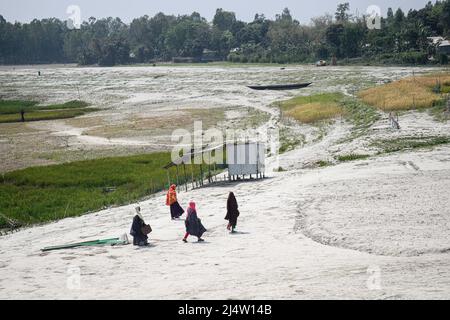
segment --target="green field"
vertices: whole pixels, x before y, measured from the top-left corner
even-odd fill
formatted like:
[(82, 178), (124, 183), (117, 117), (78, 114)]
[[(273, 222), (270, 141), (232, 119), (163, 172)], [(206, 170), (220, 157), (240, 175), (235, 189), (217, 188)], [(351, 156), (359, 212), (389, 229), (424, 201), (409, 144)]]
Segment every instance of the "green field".
[(98, 109), (92, 108), (88, 108), (89, 104), (83, 101), (75, 100), (61, 104), (45, 105), (38, 105), (38, 102), (34, 101), (18, 100), (0, 100), (0, 123), (22, 122), (21, 111), (24, 112), (25, 121), (32, 121), (49, 120), (70, 118), (82, 115), (88, 112), (96, 111)]
[[(168, 184), (167, 171), (161, 167), (170, 162), (170, 153), (165, 152), (142, 155), (98, 159), (41, 167), (34, 167), (7, 173), (0, 177), (0, 228), (11, 227), (5, 216), (21, 225), (50, 221), (72, 216), (77, 216), (90, 211), (99, 210), (105, 207), (130, 203), (166, 188)], [(200, 165), (186, 165), (188, 181), (191, 181), (192, 174), (199, 181)], [(169, 171), (172, 184), (176, 180), (176, 169), (172, 167)], [(183, 170), (179, 169), (179, 184), (184, 182)], [(205, 177), (209, 170), (204, 164), (203, 168)], [(161, 199), (161, 206), (165, 206), (165, 199)]]

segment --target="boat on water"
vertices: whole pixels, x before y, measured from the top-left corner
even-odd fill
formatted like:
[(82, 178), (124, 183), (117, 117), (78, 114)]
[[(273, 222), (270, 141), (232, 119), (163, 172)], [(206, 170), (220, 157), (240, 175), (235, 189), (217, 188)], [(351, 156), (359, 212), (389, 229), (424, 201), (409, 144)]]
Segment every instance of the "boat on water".
[(248, 88), (255, 90), (290, 90), (303, 88), (307, 87), (313, 83), (299, 83), (297, 84), (293, 84), (273, 85), (264, 85), (252, 86), (248, 86)]

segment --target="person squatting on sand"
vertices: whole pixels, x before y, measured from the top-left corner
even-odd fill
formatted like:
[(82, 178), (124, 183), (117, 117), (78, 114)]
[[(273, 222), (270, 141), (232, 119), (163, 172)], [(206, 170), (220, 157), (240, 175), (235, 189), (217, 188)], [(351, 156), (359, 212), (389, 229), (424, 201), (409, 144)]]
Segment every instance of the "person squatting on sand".
[(142, 246), (147, 246), (148, 244), (148, 238), (147, 233), (148, 235), (151, 231), (151, 230), (150, 226), (145, 224), (141, 211), (140, 207), (139, 206), (135, 208), (136, 212), (136, 215), (134, 216), (131, 228), (130, 233), (133, 237), (133, 245)]
[(202, 242), (204, 241), (201, 237), (206, 230), (197, 215), (195, 203), (191, 200), (189, 203), (189, 206), (187, 210), (187, 214), (185, 222), (186, 230), (186, 231), (185, 235), (183, 239), (183, 242), (187, 242), (188, 235), (192, 235), (197, 237), (198, 238), (198, 242)]
[(235, 233), (235, 229), (237, 224), (237, 218), (239, 217), (240, 213), (239, 213), (237, 201), (233, 192), (230, 192), (229, 195), (227, 202), (227, 213), (224, 219), (229, 221), (227, 228), (229, 231), (231, 228), (231, 233)]
[(171, 218), (172, 220), (177, 219), (184, 213), (184, 209), (180, 206), (177, 200), (176, 188), (176, 184), (172, 184), (169, 189), (166, 196), (166, 205), (171, 207), (170, 208)]

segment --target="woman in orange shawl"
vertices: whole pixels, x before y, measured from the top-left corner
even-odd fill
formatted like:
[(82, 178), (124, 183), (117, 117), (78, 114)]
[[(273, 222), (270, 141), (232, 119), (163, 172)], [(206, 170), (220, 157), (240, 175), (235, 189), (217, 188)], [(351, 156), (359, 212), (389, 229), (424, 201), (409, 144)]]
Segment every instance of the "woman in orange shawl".
[(177, 200), (176, 189), (176, 185), (172, 184), (169, 189), (166, 196), (166, 205), (170, 207), (170, 211), (172, 220), (177, 219), (184, 213), (184, 209), (180, 206)]

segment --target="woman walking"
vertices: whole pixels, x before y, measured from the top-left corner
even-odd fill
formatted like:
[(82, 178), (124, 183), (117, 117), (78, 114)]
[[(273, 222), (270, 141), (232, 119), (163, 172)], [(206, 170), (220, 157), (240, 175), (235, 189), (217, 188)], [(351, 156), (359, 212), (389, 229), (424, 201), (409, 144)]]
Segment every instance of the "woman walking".
[(229, 195), (227, 202), (227, 213), (224, 219), (229, 221), (229, 222), (226, 229), (231, 230), (231, 233), (235, 233), (235, 229), (237, 224), (237, 218), (239, 217), (240, 213), (239, 213), (237, 201), (233, 192), (230, 192)]
[[(148, 244), (148, 237), (147, 235), (150, 232), (145, 228), (150, 228), (150, 231), (151, 230), (150, 226), (146, 225), (142, 216), (140, 207), (136, 207), (135, 209), (136, 211), (136, 215), (134, 216), (131, 228), (130, 233), (133, 237), (133, 245), (142, 246), (147, 246)], [(145, 232), (149, 232), (147, 234)]]
[(171, 207), (170, 208), (171, 218), (172, 220), (177, 219), (184, 213), (184, 209), (180, 206), (177, 200), (176, 187), (176, 185), (172, 184), (169, 189), (166, 196), (166, 205)]
[(187, 210), (187, 216), (185, 221), (186, 231), (186, 232), (183, 240), (186, 244), (188, 236), (191, 235), (195, 236), (198, 238), (198, 242), (203, 242), (204, 240), (200, 237), (204, 234), (203, 233), (207, 231), (200, 221), (202, 220), (198, 218), (196, 208), (195, 202), (191, 201), (190, 200), (189, 205), (189, 206)]

